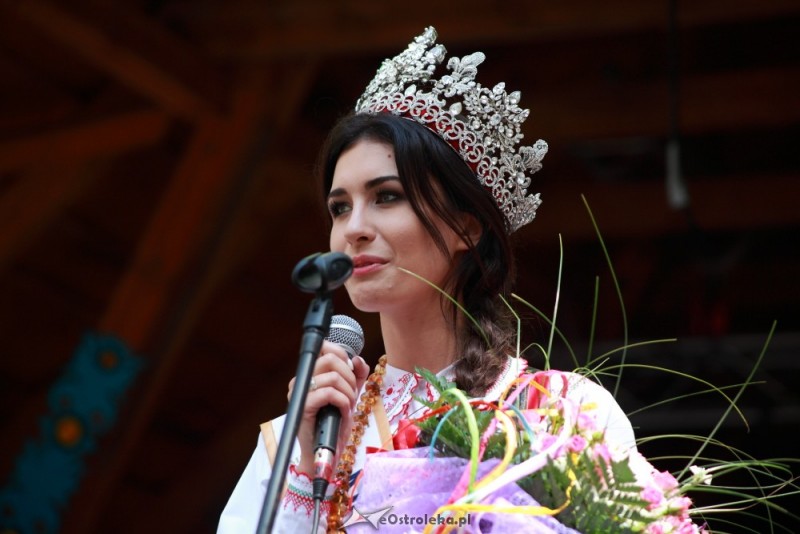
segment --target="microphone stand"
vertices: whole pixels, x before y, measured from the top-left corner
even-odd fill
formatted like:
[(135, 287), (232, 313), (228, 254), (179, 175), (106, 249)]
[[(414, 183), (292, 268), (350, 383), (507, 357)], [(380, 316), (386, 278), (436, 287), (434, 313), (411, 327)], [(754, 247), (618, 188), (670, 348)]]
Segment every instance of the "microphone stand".
[(268, 534), (272, 529), (283, 489), (292, 451), (301, 420), (302, 412), (309, 389), (315, 361), (328, 332), (331, 320), (333, 307), (330, 291), (320, 291), (311, 303), (306, 315), (303, 326), (304, 332), (302, 338), (294, 388), (290, 398), (283, 429), (272, 468), (272, 473), (265, 496), (257, 529), (257, 534)]

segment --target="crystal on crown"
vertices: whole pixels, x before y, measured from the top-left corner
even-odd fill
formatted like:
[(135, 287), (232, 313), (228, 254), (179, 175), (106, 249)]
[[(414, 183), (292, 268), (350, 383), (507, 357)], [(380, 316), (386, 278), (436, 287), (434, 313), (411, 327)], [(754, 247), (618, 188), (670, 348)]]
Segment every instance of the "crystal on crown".
[(446, 57), (444, 45), (435, 44), (437, 33), (433, 27), (429, 27), (415, 38), (403, 52), (391, 59), (385, 60), (356, 104), (355, 113), (373, 113), (386, 112), (416, 120), (448, 142), (472, 168), (481, 184), (490, 191), (506, 220), (509, 233), (532, 221), (541, 202), (538, 193), (529, 195), (530, 175), (539, 170), (548, 148), (546, 141), (539, 140), (531, 146), (517, 146), (522, 139), (521, 126), (530, 113), (518, 106), (520, 99), (519, 90), (508, 94), (502, 82), (489, 89), (476, 82), (477, 68), (486, 58), (480, 51), (460, 58), (451, 57), (447, 64), (448, 73), (437, 79), (433, 78), (434, 70)]

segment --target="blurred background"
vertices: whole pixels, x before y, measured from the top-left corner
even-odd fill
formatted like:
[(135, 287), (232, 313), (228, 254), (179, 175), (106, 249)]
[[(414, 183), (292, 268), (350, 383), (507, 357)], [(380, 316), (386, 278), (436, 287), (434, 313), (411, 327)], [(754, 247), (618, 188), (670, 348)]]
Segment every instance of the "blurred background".
[[(626, 351), (628, 363), (669, 367), (726, 387), (747, 379), (775, 321), (775, 332), (750, 388), (738, 402), (750, 426), (732, 414), (716, 436), (758, 457), (799, 456), (794, 436), (800, 424), (800, 283), (798, 183), (800, 176), (800, 4), (795, 0), (496, 2), (272, 0), (0, 1), (0, 432), (0, 526), (3, 532), (210, 532), (258, 440), (258, 424), (285, 411), (287, 381), (294, 375), (303, 318), (311, 297), (293, 287), (289, 273), (300, 258), (327, 248), (327, 228), (313, 179), (316, 152), (335, 119), (349, 110), (384, 58), (396, 55), (429, 24), (452, 55), (486, 52), (477, 81), (522, 91), (522, 106), (532, 110), (524, 129), (527, 142), (546, 139), (551, 149), (531, 188), (544, 198), (535, 222), (514, 235), (520, 259), (517, 293), (534, 307), (552, 316), (561, 272), (557, 324), (569, 342), (554, 341), (553, 365), (569, 369), (627, 343), (675, 338)], [(631, 416), (640, 437), (674, 432), (708, 436), (727, 408), (720, 394), (663, 404)], [(675, 375), (632, 368), (624, 372), (617, 398), (628, 412), (707, 387)], [(352, 314), (366, 328), (367, 360), (374, 363), (382, 351), (376, 319), (350, 308), (344, 293), (336, 295), (336, 312)], [(549, 327), (530, 307), (514, 300), (524, 324), (524, 342), (548, 343)], [(614, 270), (607, 263), (586, 204), (599, 227)], [(544, 366), (541, 354), (532, 348), (524, 353), (533, 366)], [(622, 351), (610, 353), (604, 365), (619, 364)], [(642, 444), (643, 451), (660, 455), (658, 443)], [(614, 376), (602, 376), (604, 385), (615, 390)]]

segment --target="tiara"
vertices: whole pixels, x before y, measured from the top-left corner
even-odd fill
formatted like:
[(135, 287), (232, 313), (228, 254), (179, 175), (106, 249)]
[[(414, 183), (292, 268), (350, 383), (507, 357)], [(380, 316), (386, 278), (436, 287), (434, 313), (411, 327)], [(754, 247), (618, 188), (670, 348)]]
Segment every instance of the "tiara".
[(355, 113), (373, 113), (386, 112), (415, 120), (434, 132), (455, 149), (475, 173), (480, 183), (490, 191), (506, 220), (509, 233), (513, 232), (534, 219), (536, 210), (541, 203), (538, 193), (529, 195), (530, 176), (541, 168), (541, 162), (548, 149), (547, 143), (541, 139), (531, 146), (517, 146), (522, 138), (521, 125), (529, 115), (529, 110), (519, 108), (520, 92), (507, 93), (503, 81), (490, 89), (476, 82), (477, 67), (485, 60), (485, 55), (479, 51), (461, 58), (451, 57), (446, 65), (450, 72), (437, 79), (433, 78), (435, 68), (445, 59), (446, 49), (442, 44), (435, 44), (437, 33), (433, 27), (428, 27), (400, 54), (384, 61), (356, 104)]

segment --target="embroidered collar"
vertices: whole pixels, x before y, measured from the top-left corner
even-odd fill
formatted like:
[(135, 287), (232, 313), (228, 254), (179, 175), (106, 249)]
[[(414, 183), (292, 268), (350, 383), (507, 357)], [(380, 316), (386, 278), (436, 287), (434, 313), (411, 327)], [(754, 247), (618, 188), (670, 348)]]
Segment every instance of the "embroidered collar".
[[(414, 397), (423, 398), (434, 402), (438, 397), (437, 391), (416, 372), (411, 372), (387, 365), (383, 385), (381, 389), (386, 416), (393, 431), (400, 419), (413, 417), (413, 412), (424, 409), (422, 405), (415, 401)], [(511, 383), (515, 379), (527, 369), (527, 362), (521, 358), (509, 357), (497, 379), (484, 397), (487, 400), (496, 400), (500, 395)], [(443, 377), (450, 381), (455, 381), (454, 363), (436, 373), (438, 377)]]

